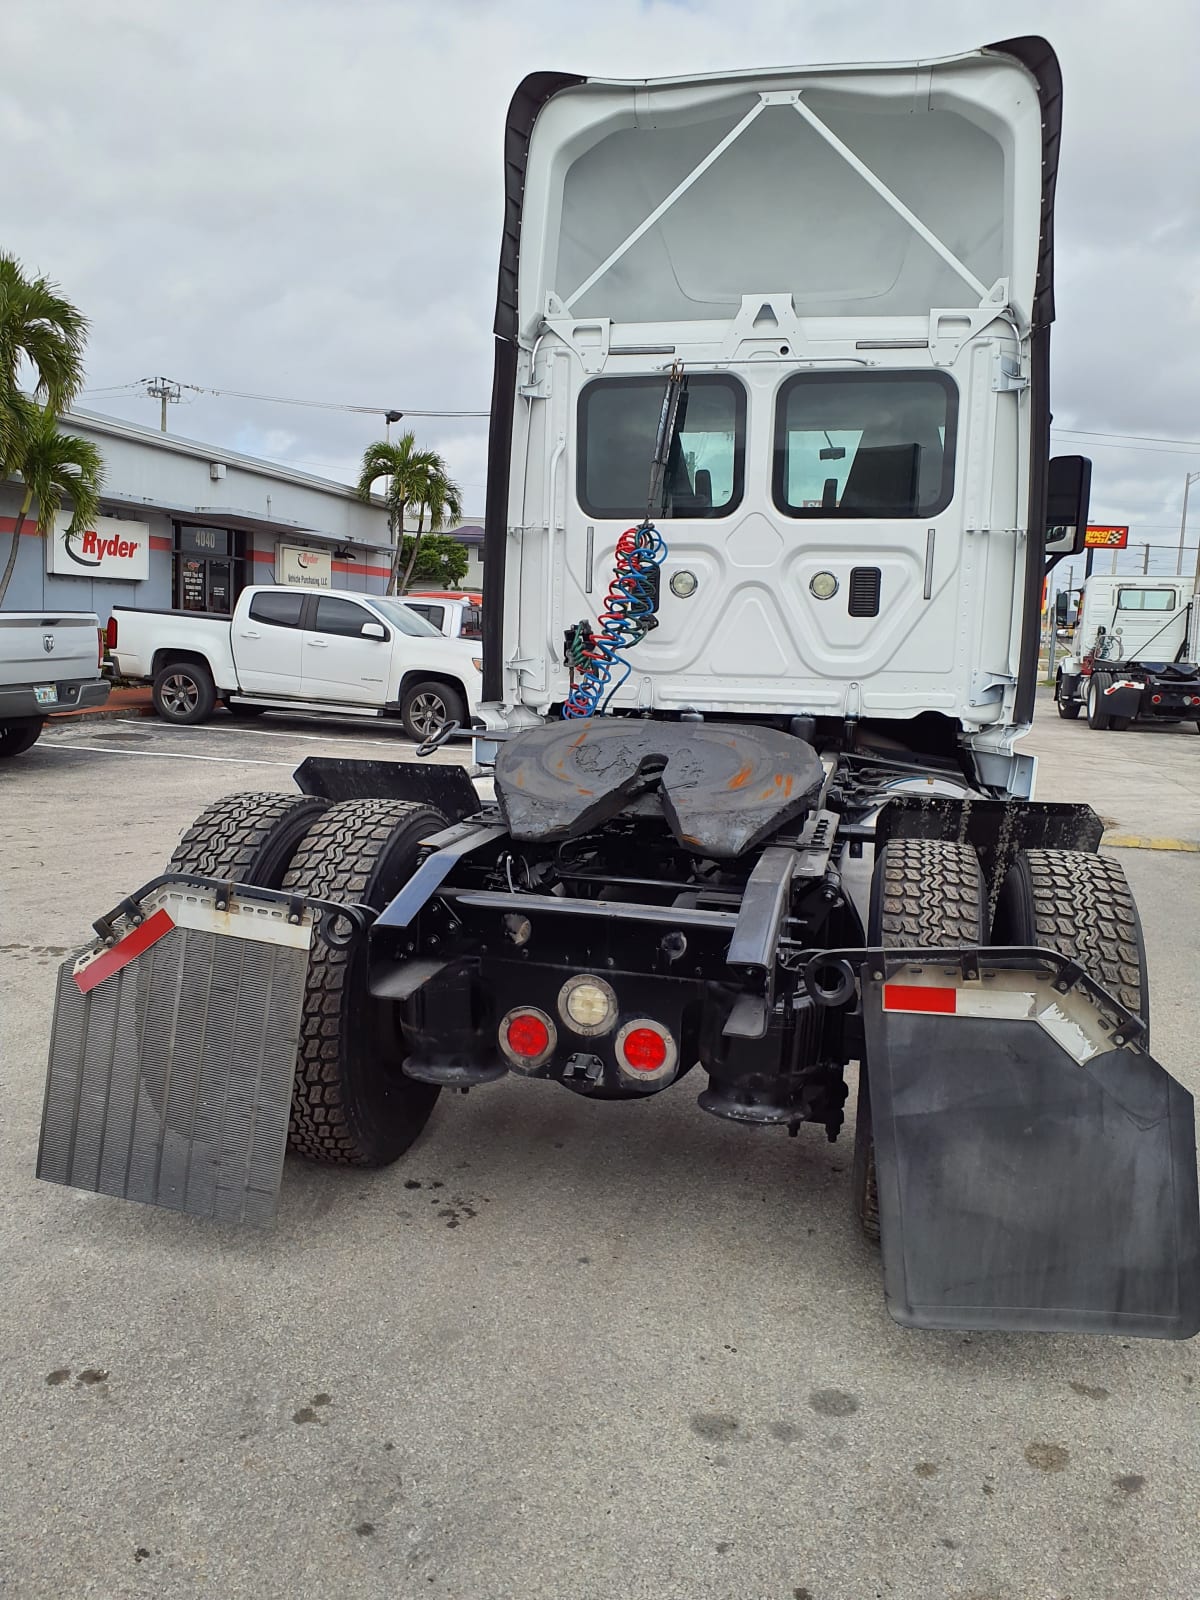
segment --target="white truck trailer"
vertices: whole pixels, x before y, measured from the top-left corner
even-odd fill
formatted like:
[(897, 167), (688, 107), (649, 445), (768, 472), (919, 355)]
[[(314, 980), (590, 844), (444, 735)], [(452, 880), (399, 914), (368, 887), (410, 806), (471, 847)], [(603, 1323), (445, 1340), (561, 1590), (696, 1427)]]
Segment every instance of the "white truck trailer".
[[(42, 1177), (212, 1217), (269, 1216), (286, 1146), (317, 1161), (372, 1167), (395, 1161), (422, 1131), (442, 1088), (494, 1094), (497, 1079), (547, 1079), (595, 1104), (650, 1098), (693, 1074), (703, 1111), (762, 1130), (839, 1132), (857, 1065), (853, 1205), (881, 1246), (888, 1309), (906, 1325), (1190, 1336), (1200, 1327), (1200, 1223), (1191, 1096), (1149, 1055), (1146, 961), (1134, 899), (1089, 807), (1033, 800), (1034, 762), (1018, 748), (1034, 714), (1042, 587), (1048, 568), (1085, 538), (1088, 463), (1049, 457), (1054, 194), (1062, 107), (1058, 65), (1046, 41), (1022, 37), (945, 60), (615, 82), (539, 72), (516, 90), (504, 135), (506, 206), (498, 288), (487, 515), (482, 763), (492, 768), (494, 800), (448, 765), (305, 761), (297, 793), (229, 796), (201, 814), (166, 870), (95, 923), (97, 939), (60, 974), (39, 1168)], [(856, 856), (874, 864), (865, 902), (853, 894)]]
[(1191, 722), (1200, 732), (1200, 610), (1191, 581), (1178, 577), (1091, 575), (1082, 587), (1071, 651), (1056, 670), (1055, 697), (1060, 717), (1073, 720), (1086, 708), (1088, 724), (1094, 729), (1124, 731), (1136, 721), (1169, 724)]

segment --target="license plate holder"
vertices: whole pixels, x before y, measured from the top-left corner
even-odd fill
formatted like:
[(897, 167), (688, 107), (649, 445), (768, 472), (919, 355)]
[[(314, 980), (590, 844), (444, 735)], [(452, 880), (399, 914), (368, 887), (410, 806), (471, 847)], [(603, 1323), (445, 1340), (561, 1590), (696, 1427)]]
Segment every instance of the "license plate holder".
[(56, 684), (34, 686), (35, 701), (39, 706), (54, 705), (58, 703), (58, 696)]

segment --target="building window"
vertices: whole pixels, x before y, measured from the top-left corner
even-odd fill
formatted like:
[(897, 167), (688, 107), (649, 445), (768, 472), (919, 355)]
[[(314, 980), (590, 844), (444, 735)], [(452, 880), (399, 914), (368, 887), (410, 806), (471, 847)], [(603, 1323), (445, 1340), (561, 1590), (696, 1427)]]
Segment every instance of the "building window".
[(229, 615), (232, 611), (238, 595), (245, 584), (245, 535), (231, 530), (176, 523), (174, 545), (174, 601), (175, 609)]

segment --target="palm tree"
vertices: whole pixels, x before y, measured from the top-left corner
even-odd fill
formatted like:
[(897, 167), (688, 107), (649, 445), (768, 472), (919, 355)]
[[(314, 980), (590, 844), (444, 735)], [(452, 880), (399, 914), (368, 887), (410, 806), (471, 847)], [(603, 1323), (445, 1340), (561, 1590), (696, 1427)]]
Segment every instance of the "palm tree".
[(42, 408), (19, 394), (10, 403), (15, 439), (9, 470), (19, 472), (26, 489), (16, 520), (5, 570), (0, 578), (0, 607), (3, 603), (14, 570), (22, 528), (33, 504), (36, 500), (38, 529), (43, 537), (50, 537), (65, 496), (71, 499), (72, 514), (65, 538), (81, 532), (94, 522), (98, 514), (104, 463), (97, 447), (86, 439), (59, 431), (55, 410), (48, 404)]
[(0, 253), (0, 466), (8, 473), (14, 469), (9, 454), (18, 447), (22, 424), (19, 402), (18, 380), (23, 363), (28, 362), (36, 376), (33, 397), (56, 413), (65, 409), (77, 395), (83, 383), (83, 355), (88, 327), (86, 319), (44, 276), (27, 277), (19, 262), (10, 254)]
[(406, 592), (411, 581), (425, 529), (425, 515), (429, 513), (429, 532), (438, 532), (449, 522), (459, 522), (462, 516), (462, 500), (460, 487), (447, 475), (442, 459), (438, 456), (439, 469), (430, 473), (421, 495), (419, 505), (418, 528), (413, 540), (399, 589), (401, 593)]
[(361, 501), (370, 502), (374, 484), (381, 478), (387, 478), (384, 497), (389, 513), (389, 528), (393, 549), (388, 592), (393, 594), (397, 592), (404, 532), (405, 515), (409, 505), (422, 504), (431, 473), (441, 467), (441, 462), (434, 452), (417, 448), (415, 434), (409, 430), (396, 441), (377, 441), (366, 448), (355, 492)]

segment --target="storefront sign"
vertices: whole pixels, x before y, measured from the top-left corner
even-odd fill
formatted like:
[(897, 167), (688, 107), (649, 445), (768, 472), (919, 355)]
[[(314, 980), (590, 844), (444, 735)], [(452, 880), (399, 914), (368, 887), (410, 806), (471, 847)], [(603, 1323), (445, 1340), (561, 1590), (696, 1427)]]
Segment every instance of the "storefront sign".
[(279, 544), (276, 548), (275, 574), (279, 583), (296, 587), (328, 589), (332, 587), (332, 561), (330, 553)]
[(149, 575), (150, 527), (145, 522), (105, 517), (97, 518), (94, 527), (69, 535), (70, 515), (61, 512), (45, 540), (47, 572), (54, 575), (138, 581), (145, 581)]
[(1085, 543), (1087, 548), (1124, 549), (1128, 546), (1129, 527), (1125, 525), (1087, 525)]

